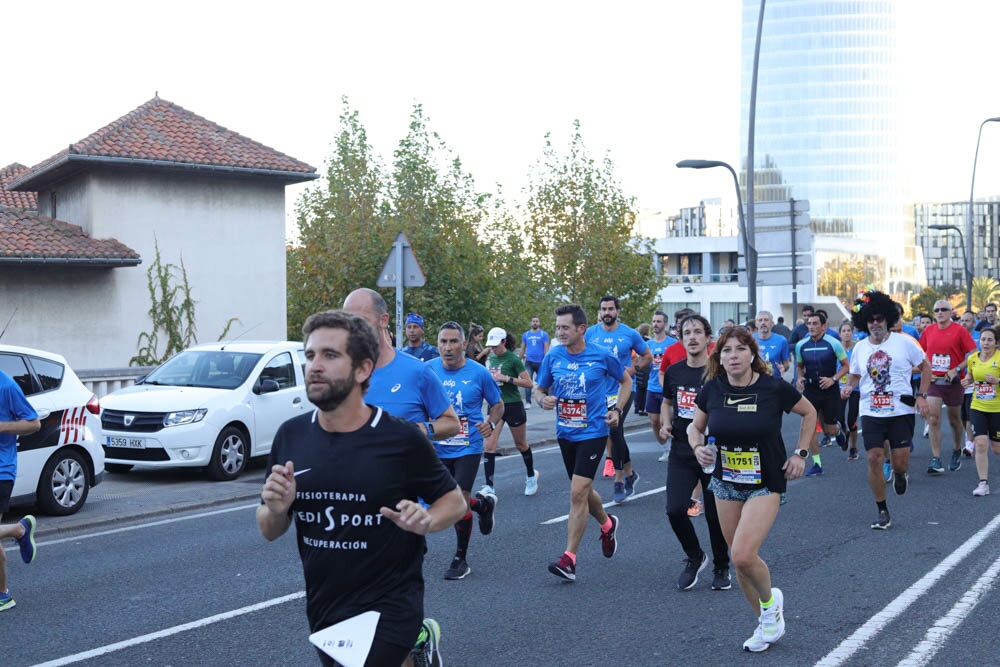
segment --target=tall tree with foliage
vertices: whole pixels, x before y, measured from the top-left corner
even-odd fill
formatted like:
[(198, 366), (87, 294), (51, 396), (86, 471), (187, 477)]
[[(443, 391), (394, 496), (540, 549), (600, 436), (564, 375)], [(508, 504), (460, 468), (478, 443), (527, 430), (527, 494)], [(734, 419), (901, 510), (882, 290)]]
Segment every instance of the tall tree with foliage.
[(383, 169), (371, 146), (357, 111), (352, 109), (344, 97), (339, 129), (324, 179), (304, 194), (297, 205), (298, 245), (289, 247), (286, 255), (288, 288), (287, 329), (289, 338), (295, 340), (301, 338), (301, 325), (309, 315), (320, 310), (339, 306), (349, 291), (362, 286), (373, 287), (393, 241), (394, 233), (388, 221), (387, 197)]
[(657, 295), (666, 280), (653, 270), (653, 245), (651, 240), (633, 236), (637, 213), (634, 198), (625, 195), (615, 175), (612, 161), (607, 156), (598, 163), (589, 155), (581, 134), (579, 121), (575, 121), (567, 154), (559, 155), (547, 134), (542, 155), (531, 176), (527, 206), (527, 248), (531, 260), (528, 268), (539, 285), (551, 285), (555, 297), (564, 301), (579, 303), (587, 310), (589, 319), (595, 320), (600, 298), (607, 294), (618, 296), (622, 307), (621, 320), (635, 324), (646, 321), (657, 304)]
[(430, 127), (421, 106), (417, 103), (412, 110), (408, 132), (396, 148), (390, 188), (389, 225), (392, 236), (401, 231), (406, 233), (427, 280), (425, 287), (406, 289), (404, 297), (405, 310), (421, 312), (429, 332), (445, 321), (450, 320), (466, 323), (471, 319), (487, 320), (492, 314), (485, 312), (484, 304), (492, 290), (503, 289), (492, 281), (490, 247), (480, 241), (479, 233), (487, 221), (489, 196), (477, 190), (472, 176), (465, 172), (461, 162)]

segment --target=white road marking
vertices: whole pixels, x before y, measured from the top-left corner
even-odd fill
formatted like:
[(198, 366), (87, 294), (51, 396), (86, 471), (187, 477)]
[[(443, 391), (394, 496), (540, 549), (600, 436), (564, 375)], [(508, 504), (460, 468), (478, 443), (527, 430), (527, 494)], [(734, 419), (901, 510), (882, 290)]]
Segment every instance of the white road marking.
[(899, 616), (911, 605), (927, 592), (952, 569), (968, 556), (1000, 526), (1000, 515), (998, 515), (919, 580), (898, 596), (883, 609), (861, 625), (855, 632), (844, 640), (817, 663), (815, 667), (834, 667), (847, 661), (853, 654), (862, 649), (886, 626)]
[[(646, 496), (660, 493), (666, 490), (666, 485), (640, 493), (637, 493), (629, 497), (629, 500), (625, 504), (635, 499), (641, 498)], [(543, 522), (539, 525), (549, 525), (559, 523), (568, 520), (569, 515), (567, 514)], [(613, 501), (602, 504), (605, 509), (617, 505), (619, 505)]]
[(177, 634), (254, 612), (305, 597), (305, 591), (300, 592), (276, 598), (180, 625), (175, 626), (151, 633), (60, 658), (36, 665), (35, 667), (55, 667), (72, 664)]
[(1000, 572), (1000, 558), (998, 558), (956, 603), (946, 615), (942, 617), (928, 630), (923, 639), (908, 656), (898, 663), (897, 667), (917, 667), (928, 664), (952, 633), (960, 628), (962, 622), (974, 609), (978, 604), (983, 596), (992, 588)]
[[(150, 522), (64, 538), (35, 542), (38, 548), (70, 542), (77, 542), (89, 539), (163, 525), (207, 517), (230, 512), (256, 508), (260, 503), (216, 510), (178, 517), (174, 517)], [(16, 546), (5, 549), (5, 551), (13, 551), (20, 548)]]

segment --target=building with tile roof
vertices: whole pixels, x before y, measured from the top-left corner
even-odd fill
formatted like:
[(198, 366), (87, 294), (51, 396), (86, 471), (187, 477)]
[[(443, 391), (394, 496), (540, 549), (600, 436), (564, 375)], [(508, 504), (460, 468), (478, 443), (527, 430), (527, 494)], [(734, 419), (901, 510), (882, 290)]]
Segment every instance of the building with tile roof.
[(0, 169), (0, 206), (4, 206), (31, 211), (37, 210), (37, 197), (35, 192), (29, 191), (14, 191), (6, 189), (9, 183), (28, 171), (28, 167), (15, 162)]
[(17, 306), (18, 312), (3, 341), (57, 350), (77, 369), (123, 367), (136, 352), (139, 334), (151, 330), (148, 268), (159, 255), (160, 263), (173, 266), (179, 283), (182, 266), (195, 301), (198, 340), (215, 341), (232, 318), (237, 318), (228, 335), (237, 336), (252, 328), (254, 339), (285, 339), (285, 186), (319, 177), (315, 168), (208, 120), (162, 98), (156, 97), (33, 167), (19, 169), (6, 185), (8, 194), (36, 194), (37, 214), (31, 218), (4, 211), (0, 224), (17, 225), (18, 235), (0, 244), (0, 319)]

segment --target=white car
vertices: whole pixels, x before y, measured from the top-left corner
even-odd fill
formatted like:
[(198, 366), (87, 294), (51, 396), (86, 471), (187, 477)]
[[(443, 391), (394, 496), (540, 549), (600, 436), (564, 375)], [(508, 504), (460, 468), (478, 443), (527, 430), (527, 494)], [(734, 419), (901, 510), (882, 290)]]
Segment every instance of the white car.
[(17, 443), (17, 471), (11, 499), (11, 505), (36, 504), (43, 512), (53, 515), (68, 515), (77, 512), (84, 504), (92, 487), (100, 483), (105, 472), (104, 455), (98, 440), (100, 431), (98, 416), (100, 409), (97, 397), (84, 386), (61, 355), (29, 348), (0, 345), (0, 368), (18, 384), (39, 417), (41, 429), (33, 434), (19, 437)]
[(126, 472), (134, 466), (153, 467), (204, 467), (214, 480), (231, 480), (239, 476), (251, 458), (268, 454), (276, 431), (283, 422), (310, 409), (304, 383), (304, 352), (302, 343), (286, 342), (234, 342), (197, 345), (178, 353), (131, 386), (112, 393), (101, 399), (102, 442), (109, 472)]

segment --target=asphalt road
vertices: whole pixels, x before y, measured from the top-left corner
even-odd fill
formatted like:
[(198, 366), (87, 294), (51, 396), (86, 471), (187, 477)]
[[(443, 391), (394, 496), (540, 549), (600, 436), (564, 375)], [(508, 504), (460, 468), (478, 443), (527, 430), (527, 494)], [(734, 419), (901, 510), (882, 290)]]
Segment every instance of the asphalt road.
[[(930, 451), (918, 434), (909, 493), (888, 499), (894, 527), (884, 533), (868, 528), (875, 512), (862, 461), (848, 462), (836, 446), (823, 450), (826, 475), (794, 482), (762, 553), (786, 599), (787, 635), (760, 657), (740, 652), (755, 623), (740, 590), (712, 591), (704, 579), (691, 592), (675, 590), (683, 555), (664, 517), (665, 464), (655, 462), (659, 452), (650, 435), (635, 433), (629, 437), (640, 479), (636, 498), (611, 510), (621, 518), (619, 553), (611, 560), (601, 556), (596, 525), (591, 521), (580, 552), (577, 583), (562, 582), (545, 569), (564, 549), (568, 486), (557, 451), (543, 448), (534, 457), (541, 474), (539, 495), (523, 497), (523, 465), (516, 455), (498, 461), (497, 489), (500, 499), (495, 532), (487, 537), (474, 533), (469, 558), (473, 574), (459, 582), (441, 580), (455, 547), (452, 530), (431, 536), (425, 565), (427, 613), (442, 622), (444, 657), (447, 665), (705, 665), (741, 661), (785, 665), (836, 665), (997, 664), (1000, 646), (992, 621), (1000, 601), (995, 585), (1000, 565), (999, 495), (973, 499), (976, 474), (969, 458), (960, 471), (929, 478), (924, 471)], [(291, 534), (269, 545), (256, 533), (252, 502), (244, 499), (208, 508), (93, 527), (68, 527), (40, 538), (38, 560), (26, 567), (8, 547), (10, 587), (19, 605), (0, 617), (6, 644), (1, 664), (163, 665), (317, 664), (307, 637), (300, 568)], [(798, 418), (787, 417), (783, 430), (788, 441), (797, 430)], [(599, 477), (596, 488), (610, 500), (611, 482)], [(704, 518), (698, 518), (698, 531), (707, 547)]]

